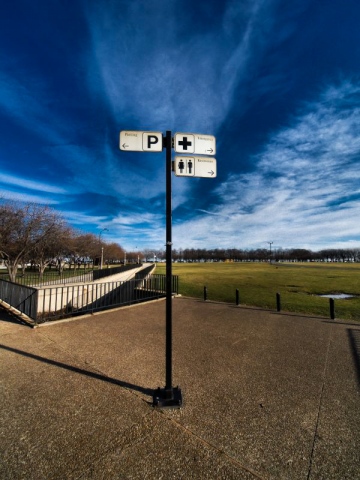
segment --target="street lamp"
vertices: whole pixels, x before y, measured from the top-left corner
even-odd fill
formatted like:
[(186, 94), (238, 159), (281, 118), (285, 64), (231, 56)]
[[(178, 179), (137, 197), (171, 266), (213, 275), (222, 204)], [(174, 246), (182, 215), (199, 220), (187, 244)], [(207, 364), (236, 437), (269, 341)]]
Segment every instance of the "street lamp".
[[(103, 267), (103, 254), (104, 248), (101, 246), (101, 252), (100, 269), (104, 268)], [(99, 245), (101, 245), (101, 241), (101, 236), (104, 231), (110, 231), (106, 228), (104, 228), (100, 231), (99, 236)]]
[(266, 242), (269, 244), (270, 248), (270, 263), (271, 261), (271, 253), (272, 255), (271, 251), (271, 247), (273, 243), (274, 242)]

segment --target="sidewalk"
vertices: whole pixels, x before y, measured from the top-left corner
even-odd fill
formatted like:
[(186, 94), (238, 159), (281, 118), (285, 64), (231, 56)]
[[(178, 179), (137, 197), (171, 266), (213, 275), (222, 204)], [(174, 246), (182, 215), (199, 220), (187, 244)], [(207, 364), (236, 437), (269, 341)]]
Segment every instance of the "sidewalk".
[(151, 406), (153, 390), (165, 384), (165, 301), (160, 301), (128, 307), (32, 329), (14, 321), (0, 309), (0, 370), (2, 407), (0, 417), (0, 479), (56, 479), (312, 479), (360, 479), (360, 422), (359, 395), (360, 373), (360, 324), (333, 321), (323, 318), (281, 314), (262, 310), (176, 297), (173, 302), (173, 384), (182, 388), (184, 407), (177, 410), (158, 410)]
[[(107, 276), (94, 281), (85, 282), (83, 281), (79, 281), (71, 283), (66, 283), (65, 286), (71, 286), (86, 283), (106, 283), (122, 281), (127, 281), (134, 278), (136, 274), (150, 265), (149, 263), (143, 263), (140, 267), (131, 269), (132, 270), (127, 270), (123, 272)], [(59, 283), (59, 285), (52, 285), (47, 288), (49, 288), (58, 286), (62, 286), (64, 284)], [(111, 269), (108, 270), (111, 271)]]

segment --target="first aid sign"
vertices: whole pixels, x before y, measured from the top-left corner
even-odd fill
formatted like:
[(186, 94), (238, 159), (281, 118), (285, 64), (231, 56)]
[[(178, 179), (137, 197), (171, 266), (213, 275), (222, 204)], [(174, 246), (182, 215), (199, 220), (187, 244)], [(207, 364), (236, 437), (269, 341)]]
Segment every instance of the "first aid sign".
[(124, 151), (161, 152), (163, 148), (162, 133), (160, 132), (131, 131), (130, 131), (121, 131), (120, 134), (119, 148)]

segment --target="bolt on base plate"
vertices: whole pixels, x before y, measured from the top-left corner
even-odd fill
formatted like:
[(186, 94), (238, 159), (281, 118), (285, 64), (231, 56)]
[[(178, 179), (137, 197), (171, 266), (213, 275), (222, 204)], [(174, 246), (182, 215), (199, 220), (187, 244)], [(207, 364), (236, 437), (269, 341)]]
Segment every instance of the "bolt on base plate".
[(178, 387), (173, 387), (169, 389), (167, 388), (159, 388), (154, 392), (153, 399), (153, 406), (160, 408), (181, 408), (182, 404), (182, 396), (181, 389), (177, 386)]

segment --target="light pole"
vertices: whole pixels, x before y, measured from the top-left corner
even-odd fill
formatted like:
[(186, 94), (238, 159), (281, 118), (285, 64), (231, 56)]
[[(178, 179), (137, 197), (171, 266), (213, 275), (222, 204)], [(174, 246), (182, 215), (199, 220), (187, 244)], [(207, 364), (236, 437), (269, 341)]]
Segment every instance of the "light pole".
[[(101, 252), (100, 265), (100, 269), (104, 268), (103, 267), (103, 254), (104, 248), (101, 246)], [(101, 236), (104, 231), (110, 231), (106, 228), (104, 228), (100, 231), (99, 236), (99, 245), (101, 245), (101, 238)]]
[(270, 263), (271, 261), (271, 245), (274, 243), (272, 242), (267, 242), (270, 246)]

